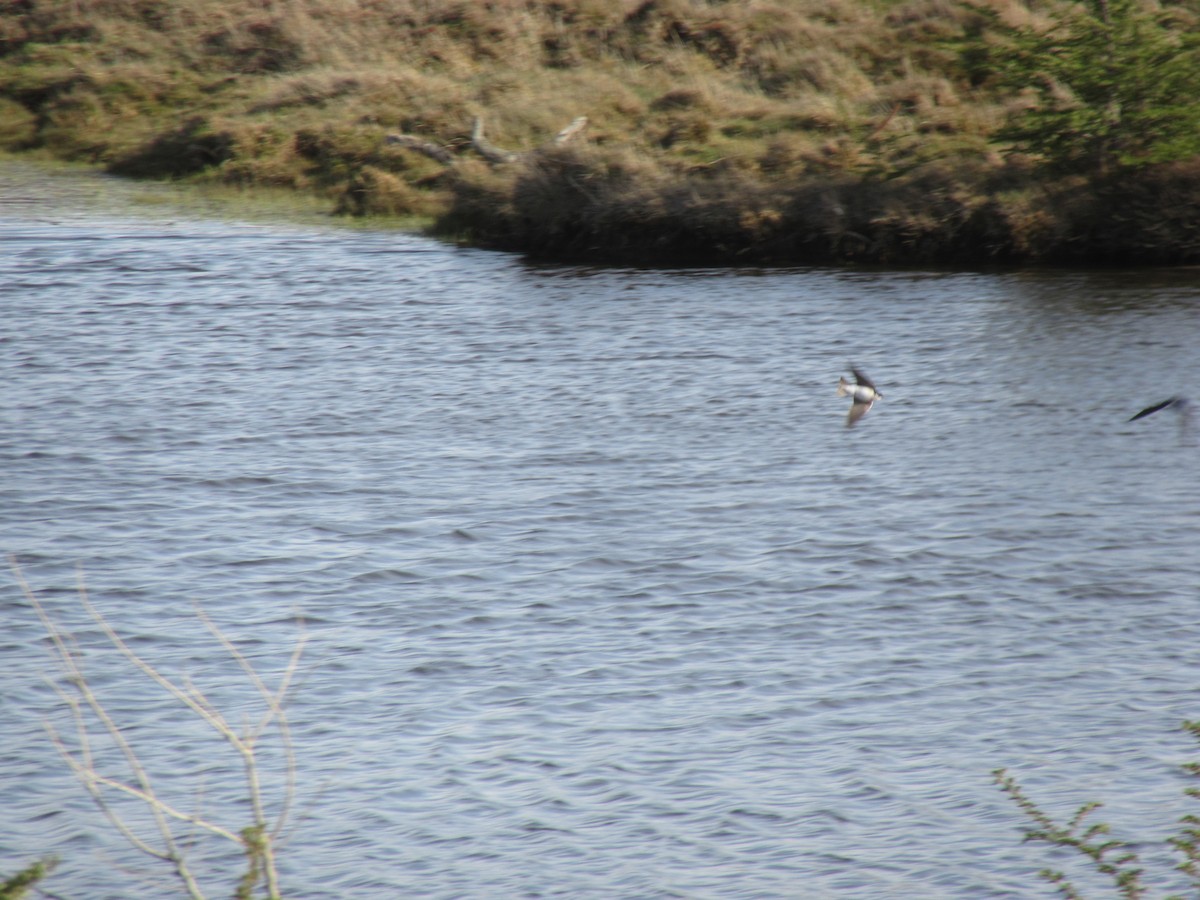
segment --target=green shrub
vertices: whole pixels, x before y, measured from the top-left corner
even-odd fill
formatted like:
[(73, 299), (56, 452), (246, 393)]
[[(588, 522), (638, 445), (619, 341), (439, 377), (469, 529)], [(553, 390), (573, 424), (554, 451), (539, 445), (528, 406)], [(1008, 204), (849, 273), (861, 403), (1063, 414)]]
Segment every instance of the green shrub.
[(1194, 90), (1200, 79), (1200, 33), (1167, 15), (1161, 8), (1149, 8), (1136, 0), (1089, 0), (1046, 28), (1006, 27), (995, 13), (987, 14), (992, 41), (983, 53), (978, 45), (968, 52), (977, 71), (994, 65), (999, 84), (1029, 97), (1029, 104), (997, 135), (1040, 155), (1060, 170), (1106, 175), (1117, 167), (1135, 167), (1184, 159), (1200, 153), (1200, 99)]
[[(1085, 803), (1065, 824), (1055, 821), (1028, 797), (1015, 778), (1004, 769), (998, 769), (992, 774), (1002, 791), (1011, 798), (1033, 824), (1025, 833), (1025, 840), (1043, 842), (1078, 853), (1087, 860), (1090, 866), (1110, 880), (1118, 895), (1126, 900), (1137, 900), (1146, 894), (1141, 862), (1131, 843), (1110, 837), (1111, 830), (1107, 823), (1089, 823), (1089, 816), (1103, 804), (1095, 802)], [(1181, 818), (1179, 831), (1166, 842), (1183, 860), (1175, 867), (1188, 877), (1192, 889), (1200, 893), (1200, 817), (1189, 814)], [(1039, 871), (1039, 876), (1056, 887), (1064, 897), (1080, 900), (1082, 896), (1061, 870), (1046, 868)], [(1200, 741), (1200, 721), (1186, 721), (1182, 728)], [(1182, 767), (1189, 775), (1200, 776), (1200, 763), (1188, 763)], [(1191, 787), (1184, 790), (1187, 796), (1200, 800), (1200, 788)]]

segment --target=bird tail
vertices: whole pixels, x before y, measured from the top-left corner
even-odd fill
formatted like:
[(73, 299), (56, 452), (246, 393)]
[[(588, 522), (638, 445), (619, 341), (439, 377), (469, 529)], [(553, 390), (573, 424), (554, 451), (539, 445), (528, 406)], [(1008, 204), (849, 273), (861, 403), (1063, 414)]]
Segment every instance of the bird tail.
[(837, 389), (837, 397), (845, 396), (851, 393), (851, 385), (844, 376), (839, 379), (839, 383)]

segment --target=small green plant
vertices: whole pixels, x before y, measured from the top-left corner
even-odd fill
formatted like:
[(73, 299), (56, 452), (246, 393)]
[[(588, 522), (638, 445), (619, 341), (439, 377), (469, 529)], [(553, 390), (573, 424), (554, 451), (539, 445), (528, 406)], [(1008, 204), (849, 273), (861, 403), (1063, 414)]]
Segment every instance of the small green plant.
[[(1127, 842), (1110, 837), (1110, 826), (1106, 823), (1088, 824), (1089, 816), (1103, 804), (1096, 802), (1084, 803), (1066, 823), (1059, 823), (1046, 813), (1027, 795), (1014, 776), (1001, 767), (993, 772), (995, 782), (1034, 825), (1025, 832), (1025, 841), (1038, 841), (1073, 851), (1086, 858), (1096, 871), (1109, 878), (1119, 897), (1134, 900), (1144, 897), (1147, 889), (1142, 878), (1144, 872), (1138, 855)], [(1200, 817), (1189, 814), (1180, 819), (1181, 828), (1175, 837), (1168, 839), (1167, 844), (1184, 858), (1176, 868), (1188, 876), (1192, 886), (1200, 895)], [(1082, 900), (1083, 896), (1062, 871), (1046, 868), (1039, 871), (1039, 876), (1056, 887), (1060, 894), (1070, 900)], [(1200, 721), (1185, 721), (1182, 729), (1200, 741)], [(1200, 763), (1187, 763), (1182, 768), (1192, 776), (1200, 776)], [(1190, 797), (1200, 799), (1200, 788), (1190, 787), (1184, 791)]]
[[(1085, 824), (1090, 814), (1103, 804), (1091, 801), (1081, 806), (1066, 824), (1058, 824), (1026, 795), (1014, 777), (1001, 767), (993, 773), (997, 783), (1001, 788), (1037, 826), (1026, 831), (1025, 836), (1026, 841), (1040, 841), (1074, 850), (1088, 858), (1099, 872), (1112, 878), (1121, 896), (1133, 900), (1142, 896), (1141, 869), (1137, 867), (1138, 859), (1137, 853), (1128, 850), (1111, 859), (1110, 854), (1127, 847), (1124, 842), (1106, 837), (1111, 831), (1106, 823)], [(1082, 897), (1061, 871), (1046, 868), (1039, 871), (1039, 876), (1056, 886), (1065, 897), (1076, 898)]]
[(35, 862), (13, 875), (6, 877), (0, 874), (0, 900), (21, 900), (30, 889), (52, 872), (57, 864), (57, 858), (53, 856), (47, 856)]
[[(55, 688), (70, 717), (75, 736), (69, 737), (48, 721), (45, 726), (55, 746), (114, 830), (136, 849), (170, 866), (190, 900), (205, 900), (202, 874), (193, 869), (186, 851), (199, 834), (213, 835), (239, 846), (248, 867), (236, 885), (236, 900), (281, 900), (276, 850), (289, 816), (296, 790), (296, 765), (290, 729), (284, 706), (298, 668), (306, 639), (300, 636), (276, 688), (269, 687), (248, 659), (200, 608), (197, 617), (241, 670), (261, 698), (264, 709), (255, 720), (248, 716), (239, 729), (191, 680), (172, 681), (134, 651), (93, 604), (80, 577), (79, 598), (83, 608), (122, 658), (205, 724), (233, 751), (233, 762), (221, 770), (233, 779), (240, 773), (253, 822), (239, 831), (223, 825), (203, 812), (179, 807), (165, 799), (135, 748), (130, 731), (117, 722), (88, 679), (84, 666), (86, 656), (73, 635), (52, 617), (13, 561), (11, 566), (22, 589), (46, 631), (64, 679)], [(281, 798), (270, 804), (260, 769), (260, 744), (271, 733), (277, 738), (284, 768)], [(43, 877), (49, 866), (39, 863), (19, 875)], [(19, 893), (0, 893), (0, 900), (19, 897)], [(208, 873), (214, 879), (226, 873)]]

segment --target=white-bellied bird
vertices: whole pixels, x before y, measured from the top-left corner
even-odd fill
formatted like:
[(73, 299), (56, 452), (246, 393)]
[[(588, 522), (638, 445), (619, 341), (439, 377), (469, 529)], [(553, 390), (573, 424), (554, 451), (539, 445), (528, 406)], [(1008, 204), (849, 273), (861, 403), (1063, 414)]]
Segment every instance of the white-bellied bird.
[(883, 395), (877, 390), (871, 380), (852, 364), (850, 368), (855, 378), (855, 382), (848, 381), (844, 376), (840, 378), (837, 391), (838, 396), (849, 396), (853, 399), (846, 422), (846, 427), (852, 427), (872, 406), (877, 399), (881, 399)]

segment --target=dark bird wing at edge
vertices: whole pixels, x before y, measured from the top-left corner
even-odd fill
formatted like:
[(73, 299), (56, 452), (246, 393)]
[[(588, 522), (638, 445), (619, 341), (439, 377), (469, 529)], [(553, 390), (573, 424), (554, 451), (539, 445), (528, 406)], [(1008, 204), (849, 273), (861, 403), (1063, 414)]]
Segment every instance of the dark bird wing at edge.
[(865, 386), (874, 390), (875, 386), (867, 376), (855, 366), (851, 365), (850, 368), (855, 377), (857, 384)]
[(1179, 397), (1171, 397), (1171, 398), (1146, 408), (1137, 413), (1128, 420), (1131, 422), (1151, 414), (1178, 402)]

